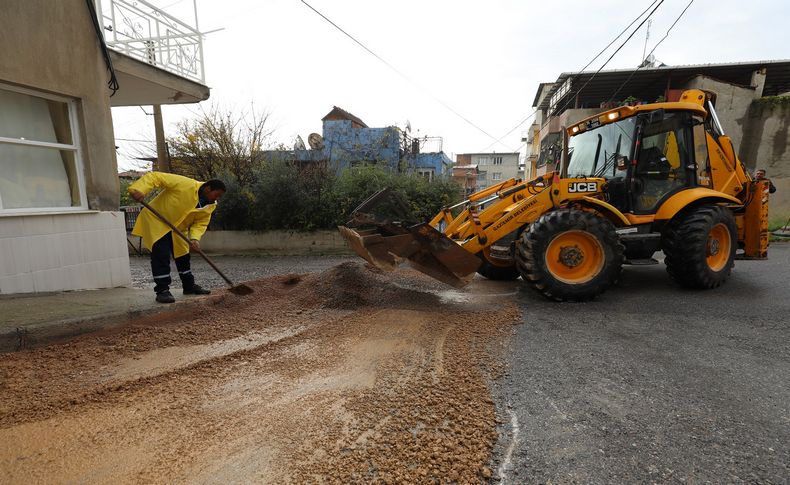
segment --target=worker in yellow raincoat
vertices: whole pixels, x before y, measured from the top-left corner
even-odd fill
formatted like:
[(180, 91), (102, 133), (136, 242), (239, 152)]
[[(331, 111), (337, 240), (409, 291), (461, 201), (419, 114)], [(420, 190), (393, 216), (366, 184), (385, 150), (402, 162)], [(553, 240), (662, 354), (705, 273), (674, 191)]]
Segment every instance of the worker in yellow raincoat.
[(203, 288), (196, 284), (190, 266), (190, 249), (199, 249), (199, 241), (207, 229), (212, 214), (216, 207), (216, 201), (227, 191), (224, 182), (217, 180), (202, 182), (183, 176), (159, 172), (149, 172), (127, 187), (131, 197), (140, 202), (152, 189), (159, 189), (160, 193), (148, 204), (190, 238), (189, 244), (178, 236), (174, 236), (171, 229), (149, 210), (143, 209), (137, 219), (132, 234), (141, 237), (144, 246), (151, 251), (151, 265), (157, 302), (172, 304), (175, 300), (169, 289), (171, 283), (170, 270), (170, 257), (173, 256), (183, 287), (183, 294), (209, 294), (210, 290)]

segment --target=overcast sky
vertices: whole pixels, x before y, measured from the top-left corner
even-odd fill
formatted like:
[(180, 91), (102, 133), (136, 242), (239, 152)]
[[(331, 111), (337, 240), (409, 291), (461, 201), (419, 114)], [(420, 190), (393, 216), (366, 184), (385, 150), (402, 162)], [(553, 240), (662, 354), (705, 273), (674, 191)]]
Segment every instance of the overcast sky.
[[(211, 98), (202, 104), (249, 111), (250, 106), (269, 113), (276, 140), (292, 146), (297, 134), (305, 140), (311, 132), (321, 133), (321, 118), (336, 105), (350, 112), (372, 127), (411, 125), (413, 135), (442, 137), (444, 152), (454, 159), (455, 154), (486, 151), (509, 152), (522, 148), (521, 135), (531, 120), (508, 135), (499, 143), (495, 142), (530, 114), (538, 83), (554, 81), (560, 73), (580, 70), (653, 1), (649, 0), (533, 1), (402, 0), (398, 2), (366, 0), (305, 0), (401, 73), (392, 70), (298, 0), (196, 0), (200, 31), (224, 29), (204, 37), (206, 83), (211, 89)], [(785, 0), (696, 0), (653, 54), (667, 65), (739, 62), (790, 58), (790, 4)], [(665, 0), (653, 16), (648, 43), (643, 26), (604, 69), (634, 68), (664, 35), (690, 0)], [(153, 154), (153, 120), (139, 108), (113, 108), (120, 169), (131, 168), (129, 155), (149, 145)], [(197, 112), (199, 105), (163, 106), (166, 133), (173, 134), (174, 123)], [(148, 0), (191, 23), (192, 0)], [(624, 35), (586, 70), (596, 71), (625, 39)]]

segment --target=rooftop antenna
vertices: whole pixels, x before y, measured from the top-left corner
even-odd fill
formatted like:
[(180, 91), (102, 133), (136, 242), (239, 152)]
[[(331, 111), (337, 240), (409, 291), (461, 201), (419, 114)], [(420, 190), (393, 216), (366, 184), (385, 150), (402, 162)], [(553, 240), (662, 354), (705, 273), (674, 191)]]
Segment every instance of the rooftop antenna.
[(647, 25), (646, 33), (646, 37), (644, 46), (643, 53), (640, 64), (644, 64), (646, 61), (645, 57), (646, 55), (646, 50), (649, 38), (650, 32), (650, 28), (652, 23), (652, 19), (649, 19)]

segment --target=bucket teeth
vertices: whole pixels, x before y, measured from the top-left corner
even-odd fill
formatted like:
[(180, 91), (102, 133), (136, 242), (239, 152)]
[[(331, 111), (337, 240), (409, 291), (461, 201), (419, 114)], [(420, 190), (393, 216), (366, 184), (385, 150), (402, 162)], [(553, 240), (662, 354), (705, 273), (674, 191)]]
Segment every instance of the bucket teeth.
[[(338, 227), (341, 234), (354, 252), (374, 266), (386, 271), (392, 271), (405, 260), (413, 267), (427, 275), (454, 287), (460, 288), (469, 283), (473, 277), (481, 262), (476, 256), (470, 253), (428, 224), (420, 224), (407, 228), (395, 228), (388, 224), (386, 232), (381, 226), (368, 230), (357, 230), (343, 226)], [(394, 229), (402, 232), (393, 234)]]

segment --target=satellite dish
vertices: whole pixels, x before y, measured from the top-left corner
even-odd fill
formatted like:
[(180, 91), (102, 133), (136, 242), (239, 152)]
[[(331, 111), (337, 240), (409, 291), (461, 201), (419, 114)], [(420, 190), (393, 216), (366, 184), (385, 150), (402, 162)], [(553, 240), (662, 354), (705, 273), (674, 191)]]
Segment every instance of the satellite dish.
[(305, 150), (306, 148), (303, 140), (300, 135), (297, 135), (294, 145), (294, 150)]
[(308, 142), (312, 150), (322, 150), (324, 147), (324, 143), (323, 139), (321, 135), (317, 133), (311, 133), (308, 137)]

